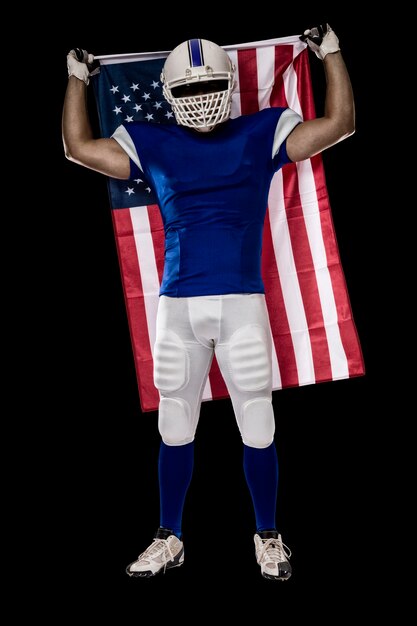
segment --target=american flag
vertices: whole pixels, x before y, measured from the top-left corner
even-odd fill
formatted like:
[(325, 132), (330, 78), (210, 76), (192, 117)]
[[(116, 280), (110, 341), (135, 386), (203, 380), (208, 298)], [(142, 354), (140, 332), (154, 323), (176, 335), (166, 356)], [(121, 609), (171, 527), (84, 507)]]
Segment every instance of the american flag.
[[(273, 340), (273, 390), (364, 375), (364, 365), (359, 341), (353, 318), (335, 235), (321, 157), (317, 155), (311, 159), (287, 165), (274, 176), (270, 191), (263, 238), (262, 269)], [(130, 181), (109, 180), (109, 192), (142, 409), (149, 412), (158, 408), (159, 395), (153, 383), (153, 347), (155, 339), (157, 307), (164, 260), (164, 234), (162, 221), (153, 190), (142, 176)], [(232, 118), (271, 106), (291, 107), (306, 120), (315, 117), (307, 47), (296, 36), (224, 47), (236, 66), (237, 87), (233, 97)], [(109, 137), (120, 124), (128, 125), (135, 120), (162, 123), (176, 123), (172, 111), (162, 94), (160, 73), (168, 52), (100, 57), (101, 72), (93, 78), (102, 136)], [(227, 397), (227, 389), (214, 358), (202, 400)]]

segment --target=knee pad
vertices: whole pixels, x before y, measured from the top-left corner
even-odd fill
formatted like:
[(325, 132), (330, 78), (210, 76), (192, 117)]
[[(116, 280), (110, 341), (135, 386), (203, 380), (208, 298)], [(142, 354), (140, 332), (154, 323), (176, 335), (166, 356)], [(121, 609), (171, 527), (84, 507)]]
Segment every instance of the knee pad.
[(188, 403), (184, 400), (180, 398), (161, 398), (159, 405), (159, 418), (158, 423), (159, 429), (163, 442), (168, 445), (184, 445), (191, 442), (194, 437), (194, 432), (192, 428), (190, 417), (190, 408)]
[(255, 325), (248, 325), (238, 330), (232, 335), (229, 348), (229, 359), (232, 378), (239, 390), (246, 391), (258, 391), (266, 388), (272, 384), (272, 365), (270, 341), (263, 327)]
[(258, 448), (266, 448), (272, 443), (275, 430), (275, 426), (274, 415), (271, 400), (268, 398), (255, 398), (245, 403), (242, 408), (241, 419), (241, 433), (244, 444), (251, 447)]
[(178, 335), (170, 330), (164, 330), (159, 334), (154, 346), (154, 383), (156, 388), (162, 393), (171, 393), (182, 388), (187, 384), (189, 376), (189, 357), (184, 343)]

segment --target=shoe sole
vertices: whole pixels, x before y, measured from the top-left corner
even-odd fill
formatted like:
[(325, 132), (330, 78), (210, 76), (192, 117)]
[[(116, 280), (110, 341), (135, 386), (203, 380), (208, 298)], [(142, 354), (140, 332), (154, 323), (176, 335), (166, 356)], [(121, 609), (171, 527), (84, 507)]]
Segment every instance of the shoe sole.
[(184, 562), (184, 558), (183, 556), (184, 550), (182, 550), (172, 562), (167, 563), (165, 568), (161, 567), (157, 572), (153, 572), (149, 570), (145, 571), (138, 572), (134, 571), (129, 571), (129, 569), (136, 561), (128, 565), (126, 569), (126, 573), (131, 577), (135, 577), (148, 578), (156, 576), (159, 574), (164, 573), (168, 570), (176, 568), (182, 566)]
[(266, 579), (276, 581), (287, 581), (291, 577), (291, 573), (289, 576), (285, 577), (278, 577), (262, 573), (262, 576)]

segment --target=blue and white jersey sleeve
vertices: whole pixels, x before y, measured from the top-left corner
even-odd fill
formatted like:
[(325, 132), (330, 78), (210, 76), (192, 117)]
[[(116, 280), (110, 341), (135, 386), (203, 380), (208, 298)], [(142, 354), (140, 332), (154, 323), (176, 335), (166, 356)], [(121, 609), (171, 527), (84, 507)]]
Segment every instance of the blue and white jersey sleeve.
[(303, 121), (300, 115), (291, 109), (288, 108), (283, 111), (278, 120), (274, 136), (272, 151), (272, 158), (274, 162), (274, 166), (277, 171), (279, 169), (284, 165), (291, 162), (287, 154), (286, 147), (286, 141), (288, 136), (297, 125)]
[(140, 172), (144, 171), (143, 170), (135, 145), (131, 136), (123, 125), (120, 125), (114, 132), (111, 137), (117, 141), (130, 158), (130, 166), (131, 174), (130, 178), (132, 178)]

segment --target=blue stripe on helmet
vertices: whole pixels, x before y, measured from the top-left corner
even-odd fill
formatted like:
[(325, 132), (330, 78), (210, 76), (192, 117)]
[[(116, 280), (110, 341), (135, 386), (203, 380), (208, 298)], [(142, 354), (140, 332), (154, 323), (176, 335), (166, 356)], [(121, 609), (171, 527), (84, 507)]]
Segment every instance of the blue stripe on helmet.
[(189, 50), (191, 65), (192, 67), (203, 66), (204, 62), (202, 49), (201, 40), (199, 39), (193, 39), (188, 41)]

